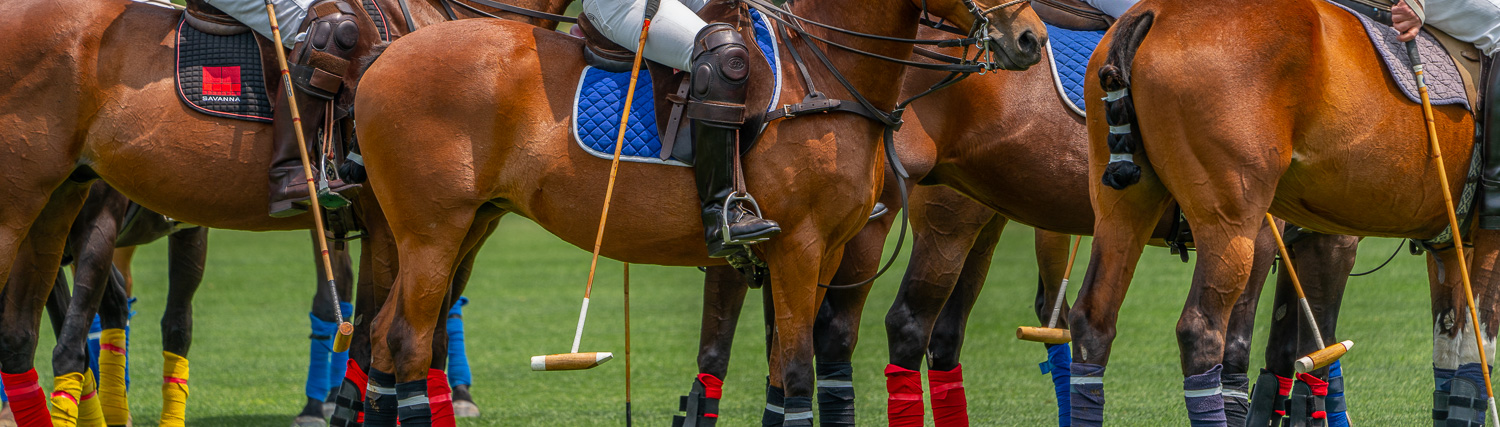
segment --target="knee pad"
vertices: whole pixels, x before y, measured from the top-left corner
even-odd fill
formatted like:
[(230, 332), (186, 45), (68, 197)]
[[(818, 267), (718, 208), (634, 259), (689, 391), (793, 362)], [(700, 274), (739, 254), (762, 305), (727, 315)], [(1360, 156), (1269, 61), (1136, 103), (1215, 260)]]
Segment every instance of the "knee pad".
[(292, 80), (302, 92), (323, 99), (332, 99), (342, 86), (344, 74), (349, 67), (352, 51), (358, 43), (361, 35), (360, 20), (350, 5), (338, 0), (326, 0), (313, 5), (301, 29), (304, 33), (302, 41), (294, 48), (289, 66)]
[(749, 54), (742, 36), (731, 25), (721, 23), (707, 25), (698, 33), (694, 47), (692, 68), (690, 78), (689, 102), (685, 113), (691, 119), (738, 128), (745, 120), (745, 103), (749, 73)]

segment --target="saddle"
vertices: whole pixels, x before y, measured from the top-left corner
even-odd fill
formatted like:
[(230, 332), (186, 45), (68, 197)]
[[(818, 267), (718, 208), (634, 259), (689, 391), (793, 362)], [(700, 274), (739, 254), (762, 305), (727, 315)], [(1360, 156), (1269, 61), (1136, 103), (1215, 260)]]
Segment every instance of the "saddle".
[[(684, 115), (688, 92), (689, 73), (645, 59), (627, 127), (626, 145), (622, 149), (622, 161), (691, 166), (694, 160), (689, 125)], [(586, 152), (602, 158), (612, 158), (625, 90), (635, 53), (609, 40), (585, 16), (580, 15), (573, 34), (584, 39), (583, 56), (589, 67), (584, 70), (575, 99), (573, 123), (575, 137)], [(740, 134), (740, 154), (750, 151), (764, 125), (763, 114), (778, 103), (782, 80), (776, 40), (771, 22), (756, 11), (745, 9), (727, 2), (715, 2), (698, 11), (705, 21), (738, 23), (751, 32), (746, 39), (752, 50), (752, 57), (763, 57), (770, 71), (753, 78), (766, 78), (773, 82), (768, 93), (752, 90), (747, 102), (749, 116)]]
[[(1422, 30), (1432, 36), (1451, 59), (1462, 79), (1463, 90), (1470, 107), (1480, 105), (1479, 82), (1484, 55), (1470, 43), (1458, 40), (1434, 27), (1427, 25)], [(1395, 1), (1389, 0), (1327, 0), (1388, 27), (1391, 25), (1391, 17), (1390, 8)], [(1405, 55), (1404, 50), (1398, 54)]]
[(213, 116), (259, 122), (271, 122), (274, 115), (274, 89), (278, 82), (279, 68), (275, 63), (274, 45), (228, 15), (200, 0), (189, 0), (181, 21), (178, 25), (176, 44), (176, 83), (180, 100), (193, 110)]
[(1032, 9), (1044, 22), (1063, 29), (1078, 31), (1101, 31), (1106, 30), (1114, 23), (1115, 19), (1107, 14), (1080, 0), (1033, 0)]

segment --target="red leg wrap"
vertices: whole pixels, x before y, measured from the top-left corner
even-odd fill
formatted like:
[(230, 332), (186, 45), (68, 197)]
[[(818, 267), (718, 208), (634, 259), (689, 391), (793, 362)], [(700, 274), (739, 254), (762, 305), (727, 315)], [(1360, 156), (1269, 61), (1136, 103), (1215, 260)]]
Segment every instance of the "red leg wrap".
[[(1315, 398), (1320, 399), (1326, 399), (1328, 392), (1328, 383), (1319, 379), (1315, 376), (1306, 373), (1298, 374), (1298, 380), (1308, 384), (1310, 390)], [(1315, 411), (1311, 417), (1315, 419), (1327, 419), (1326, 411)]]
[[(352, 358), (347, 361), (346, 378), (354, 383), (358, 387), (361, 403), (365, 400), (368, 383), (368, 377), (363, 368), (359, 366), (357, 362)], [(364, 419), (364, 411), (360, 410), (357, 416), (357, 422), (363, 425)]]
[(966, 427), (970, 425), (967, 413), (967, 403), (962, 381), (962, 368), (960, 364), (951, 371), (928, 370), (928, 378), (935, 423), (937, 427)]
[(439, 369), (430, 369), (427, 378), (427, 384), (429, 399), (429, 407), (432, 417), (432, 427), (455, 427), (456, 423), (453, 410), (452, 399), (452, 393), (446, 373)]
[(0, 382), (4, 383), (5, 392), (11, 404), (12, 411), (19, 426), (24, 427), (49, 427), (53, 426), (49, 412), (47, 399), (39, 384), (36, 371), (33, 369), (21, 374), (8, 374), (0, 373)]
[[(1282, 399), (1288, 399), (1295, 381), (1293, 378), (1281, 377), (1278, 374), (1277, 378), (1278, 382), (1278, 396)], [(1280, 416), (1286, 416), (1286, 411), (1283, 409), (1277, 409), (1273, 412)]]
[(924, 412), (920, 372), (910, 370), (891, 364), (884, 370), (887, 377), (888, 403), (888, 419), (890, 427), (921, 427), (923, 423)]

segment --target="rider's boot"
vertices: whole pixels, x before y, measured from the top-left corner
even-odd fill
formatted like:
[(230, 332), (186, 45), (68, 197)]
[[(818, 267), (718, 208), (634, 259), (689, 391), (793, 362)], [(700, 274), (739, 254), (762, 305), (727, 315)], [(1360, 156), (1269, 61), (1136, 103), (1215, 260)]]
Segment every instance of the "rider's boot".
[(730, 201), (731, 196), (750, 196), (735, 192), (738, 131), (745, 121), (745, 102), (749, 71), (748, 52), (741, 35), (729, 24), (715, 23), (703, 28), (695, 38), (691, 77), (691, 88), (686, 113), (691, 120), (696, 162), (694, 167), (709, 255), (713, 257), (726, 257), (737, 251), (738, 247), (766, 240), (780, 232), (779, 224), (762, 218), (736, 201)]
[(1481, 87), (1480, 117), (1475, 119), (1481, 130), (1479, 143), (1485, 144), (1483, 148), (1484, 160), (1481, 179), (1482, 189), (1479, 207), (1479, 226), (1484, 229), (1500, 229), (1500, 54), (1490, 56), (1484, 69)]
[[(293, 47), (287, 63), (297, 90), (296, 101), (305, 139), (311, 150), (319, 128), (325, 124), (326, 109), (342, 85), (342, 76), (348, 67), (351, 54), (360, 37), (359, 19), (350, 6), (341, 1), (326, 0), (312, 6), (299, 29), (307, 34)], [(280, 218), (304, 213), (309, 200), (308, 184), (302, 166), (290, 106), (283, 92), (277, 99), (274, 123), (273, 154), (270, 172), (270, 216)], [(348, 200), (338, 194), (356, 189), (360, 185), (347, 183), (339, 179), (329, 179), (327, 191), (319, 191), (319, 201), (325, 207), (336, 208), (348, 204)], [(315, 177), (320, 173), (318, 156), (310, 156)]]

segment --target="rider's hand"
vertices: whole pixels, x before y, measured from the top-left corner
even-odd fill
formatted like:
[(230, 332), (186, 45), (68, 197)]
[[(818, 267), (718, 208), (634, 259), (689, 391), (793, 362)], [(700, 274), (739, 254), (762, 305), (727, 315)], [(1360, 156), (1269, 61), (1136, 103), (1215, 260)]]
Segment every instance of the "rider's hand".
[(1407, 42), (1415, 39), (1423, 23), (1417, 16), (1413, 10), (1407, 5), (1406, 0), (1401, 0), (1392, 6), (1391, 10), (1393, 27), (1400, 33), (1398, 39), (1403, 42)]

